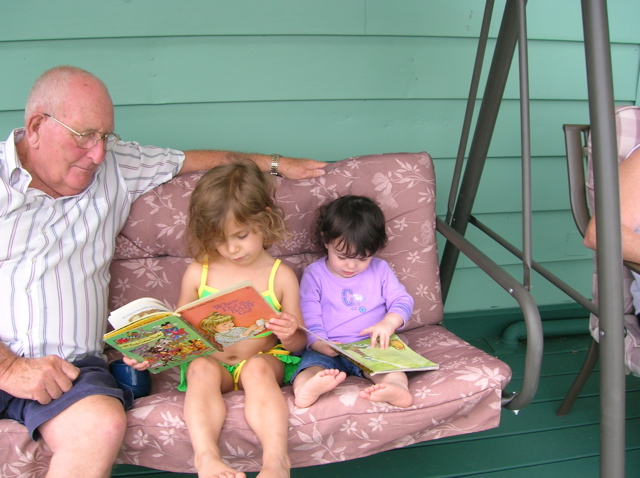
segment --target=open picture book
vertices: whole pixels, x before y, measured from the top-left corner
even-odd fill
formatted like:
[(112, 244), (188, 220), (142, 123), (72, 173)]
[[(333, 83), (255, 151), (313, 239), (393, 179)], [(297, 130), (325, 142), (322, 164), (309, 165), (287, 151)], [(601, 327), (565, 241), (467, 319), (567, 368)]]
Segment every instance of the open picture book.
[(265, 332), (267, 320), (278, 315), (249, 281), (245, 281), (211, 295), (200, 298), (173, 311), (160, 301), (152, 298), (140, 298), (111, 312), (108, 320), (114, 330), (104, 335), (104, 341), (127, 356), (137, 360), (150, 362), (149, 370), (154, 373), (188, 362), (198, 357), (221, 351), (226, 347), (245, 339), (253, 337)]
[(346, 358), (370, 375), (400, 371), (405, 372), (413, 372), (439, 369), (439, 365), (420, 355), (413, 350), (394, 333), (390, 338), (390, 345), (385, 349), (381, 349), (378, 345), (370, 347), (371, 339), (367, 338), (363, 340), (349, 343), (337, 343), (326, 340), (314, 333), (303, 327), (306, 332), (327, 344), (338, 353)]

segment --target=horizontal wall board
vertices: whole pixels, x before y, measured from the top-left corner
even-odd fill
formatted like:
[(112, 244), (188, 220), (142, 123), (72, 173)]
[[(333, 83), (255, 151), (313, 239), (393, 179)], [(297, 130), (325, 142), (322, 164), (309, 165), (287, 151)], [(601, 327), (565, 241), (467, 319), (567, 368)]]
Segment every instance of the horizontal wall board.
[[(569, 211), (548, 211), (534, 213), (532, 219), (532, 254), (535, 261), (544, 265), (555, 262), (575, 261), (591, 264), (592, 256), (592, 251), (582, 244), (582, 239), (576, 227)], [(475, 215), (477, 219), (518, 249), (522, 250), (522, 222), (521, 213)], [(520, 263), (519, 259), (474, 226), (470, 224), (465, 235), (468, 239), (492, 259), (500, 265), (511, 265)], [(475, 267), (471, 260), (461, 256), (458, 264), (458, 268)], [(439, 251), (443, 250), (442, 241), (439, 245)]]
[[(488, 158), (486, 162), (478, 192), (473, 207), (473, 214), (491, 213), (508, 213), (522, 211), (522, 167), (520, 158)], [(533, 157), (531, 161), (531, 202), (533, 211), (542, 211), (565, 210), (570, 209), (566, 157)], [(446, 214), (452, 177), (455, 164), (455, 160), (435, 160), (438, 184), (437, 195), (437, 212), (440, 216)]]
[[(452, 313), (477, 310), (478, 311), (516, 307), (517, 303), (513, 297), (494, 283), (488, 276), (478, 269), (456, 269), (445, 306), (445, 313)], [(591, 297), (591, 279), (593, 270), (587, 262), (566, 262), (547, 265), (549, 270), (587, 298)], [(561, 304), (575, 304), (573, 300), (535, 272), (532, 275), (532, 295), (537, 305), (542, 306)], [(523, 275), (522, 266), (506, 266), (503, 268), (521, 283)]]
[[(352, 0), (348, 1), (330, 0), (317, 1), (311, 0), (236, 0), (232, 2), (225, 0), (145, 0), (110, 2), (106, 9), (104, 2), (96, 0), (66, 0), (62, 2), (26, 0), (14, 4), (3, 12), (3, 27), (0, 31), (0, 41), (102, 37), (106, 38), (131, 37), (210, 35), (362, 35), (434, 36), (447, 37), (478, 37), (485, 5), (485, 0), (429, 0), (425, 1), (405, 0)], [(555, 0), (538, 0), (527, 4), (528, 32), (530, 38), (581, 41), (583, 37), (581, 8), (578, 2), (559, 2)], [(619, 0), (607, 3), (610, 24), (618, 26), (610, 31), (611, 41), (618, 43), (640, 43), (640, 35), (634, 21), (640, 17), (640, 5), (634, 0)], [(496, 37), (503, 14), (505, 0), (496, 1), (490, 34)], [(101, 22), (86, 21), (95, 17), (99, 10)]]
[[(468, 39), (400, 37), (290, 37), (234, 36), (212, 37), (190, 37), (141, 38), (40, 41), (0, 43), (0, 54), (14, 73), (4, 78), (0, 96), (0, 110), (20, 109), (32, 83), (45, 69), (60, 64), (75, 64), (95, 73), (106, 82), (117, 105), (168, 104), (251, 101), (386, 99), (467, 99), (475, 54), (475, 43)], [(567, 42), (532, 42), (530, 46), (530, 96), (532, 100), (586, 100), (587, 96), (583, 50), (579, 44)], [(636, 96), (640, 48), (636, 45), (617, 45), (612, 50), (616, 100), (634, 101)], [(519, 99), (517, 60), (512, 66), (505, 92), (505, 99)]]
[[(125, 140), (135, 140), (142, 143), (186, 149), (213, 148), (258, 151), (278, 149), (283, 153), (331, 161), (357, 155), (401, 151), (427, 151), (438, 161), (451, 160), (457, 153), (466, 102), (446, 100), (388, 100), (372, 101), (341, 101), (249, 102), (173, 105), (116, 107), (116, 130)], [(588, 123), (588, 106), (586, 102), (531, 102), (531, 131), (532, 154), (535, 158), (564, 156), (565, 150), (562, 123)], [(502, 106), (489, 152), (489, 158), (516, 158), (520, 156), (519, 102), (505, 101)], [(0, 112), (0, 133), (23, 124), (21, 111)], [(451, 181), (448, 177), (443, 184), (447, 192)]]
[(0, 41), (17, 40), (84, 38), (100, 37), (105, 38), (207, 35), (256, 35), (285, 34), (298, 35), (321, 34), (325, 35), (348, 34), (363, 34), (365, 30), (365, 0), (343, 0), (271, 0), (267, 2), (260, 0), (142, 0), (111, 2), (107, 3), (99, 0), (67, 0), (54, 2), (38, 0), (24, 0), (3, 11), (3, 27), (0, 31)]
[[(439, 1), (430, 1), (396, 0), (392, 2), (385, 0), (369, 0), (367, 4), (367, 30), (368, 34), (405, 35), (430, 35), (473, 37), (479, 37), (486, 2), (473, 0)], [(580, 3), (551, 0), (527, 1), (527, 31), (529, 39), (552, 39), (574, 41), (582, 41), (584, 36)], [(640, 33), (635, 22), (640, 16), (640, 3), (634, 0), (617, 0), (608, 2), (607, 6), (610, 25), (616, 25), (610, 31), (611, 43), (640, 43)], [(497, 37), (504, 11), (505, 0), (499, 0), (495, 3), (489, 37)]]

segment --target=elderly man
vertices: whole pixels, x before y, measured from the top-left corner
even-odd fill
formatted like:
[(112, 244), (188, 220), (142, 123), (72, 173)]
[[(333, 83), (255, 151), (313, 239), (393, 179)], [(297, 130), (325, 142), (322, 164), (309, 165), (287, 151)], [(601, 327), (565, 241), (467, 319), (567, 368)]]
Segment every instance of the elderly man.
[[(3, 292), (5, 313), (0, 325), (0, 417), (15, 419), (26, 425), (34, 438), (41, 435), (53, 452), (48, 476), (81, 477), (108, 476), (123, 439), (126, 423), (125, 408), (131, 405), (132, 397), (118, 389), (102, 357), (102, 336), (106, 328), (109, 265), (113, 254), (116, 236), (126, 220), (131, 204), (137, 197), (179, 174), (210, 168), (239, 153), (219, 151), (180, 151), (141, 146), (132, 142), (122, 142), (114, 132), (114, 107), (105, 85), (88, 71), (64, 65), (45, 72), (33, 86), (25, 111), (25, 127), (12, 131), (6, 142), (0, 143), (0, 223), (3, 233), (0, 237), (0, 288)], [(311, 160), (262, 155), (248, 155), (261, 169), (296, 179), (320, 176), (326, 163)]]

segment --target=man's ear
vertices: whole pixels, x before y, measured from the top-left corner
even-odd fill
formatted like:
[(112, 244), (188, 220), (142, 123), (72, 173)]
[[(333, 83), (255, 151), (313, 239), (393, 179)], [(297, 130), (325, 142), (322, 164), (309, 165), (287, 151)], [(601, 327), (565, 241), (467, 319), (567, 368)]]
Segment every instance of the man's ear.
[(45, 116), (41, 114), (35, 114), (30, 117), (27, 121), (25, 127), (25, 137), (32, 148), (37, 148), (39, 144), (40, 140), (40, 131), (44, 123)]

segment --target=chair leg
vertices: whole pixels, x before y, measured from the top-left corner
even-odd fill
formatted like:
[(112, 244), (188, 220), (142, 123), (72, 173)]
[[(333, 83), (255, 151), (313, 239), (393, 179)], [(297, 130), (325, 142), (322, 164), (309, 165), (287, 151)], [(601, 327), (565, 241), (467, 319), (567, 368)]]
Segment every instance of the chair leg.
[(566, 416), (569, 412), (573, 404), (577, 398), (584, 385), (591, 374), (599, 358), (599, 345), (597, 341), (592, 338), (586, 357), (581, 369), (575, 379), (565, 398), (556, 413), (559, 416)]

